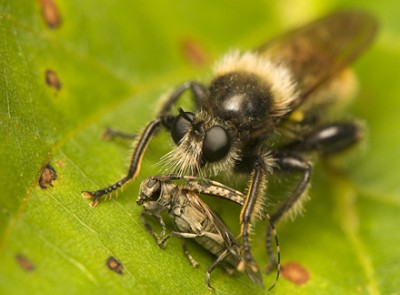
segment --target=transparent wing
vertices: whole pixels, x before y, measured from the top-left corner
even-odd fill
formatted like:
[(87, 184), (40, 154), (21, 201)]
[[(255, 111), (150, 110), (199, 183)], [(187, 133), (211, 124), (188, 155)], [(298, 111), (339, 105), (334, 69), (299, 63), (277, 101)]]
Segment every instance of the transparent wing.
[(237, 245), (239, 244), (235, 237), (228, 228), (225, 224), (213, 210), (211, 210), (209, 206), (203, 201), (201, 199), (196, 193), (192, 191), (188, 191), (187, 196), (190, 201), (191, 206), (195, 208), (199, 211), (204, 213), (209, 221), (214, 225), (216, 231), (223, 237), (225, 244), (228, 248), (233, 245)]
[[(207, 215), (207, 220), (212, 223), (215, 229), (218, 233), (223, 239), (226, 249), (233, 251), (229, 254), (234, 256), (238, 261), (238, 264), (241, 259), (239, 248), (240, 247), (239, 243), (227, 226), (222, 220), (215, 212), (210, 209), (206, 203), (202, 201), (196, 193), (192, 191), (188, 191), (187, 196), (189, 200), (191, 205), (199, 211)], [(254, 283), (258, 285), (263, 286), (263, 281), (262, 276), (259, 270), (255, 271), (250, 268), (251, 267), (246, 267), (245, 271), (249, 277)]]
[(303, 27), (299, 28), (277, 37), (271, 40), (255, 50), (259, 54), (267, 57), (276, 62), (285, 64), (291, 72), (295, 81), (298, 83), (300, 94), (298, 99), (294, 101), (291, 107), (293, 111), (316, 90), (326, 82), (333, 76), (343, 70), (367, 48), (371, 43), (377, 31), (377, 23), (375, 19), (364, 11), (342, 11), (330, 15), (315, 21)]

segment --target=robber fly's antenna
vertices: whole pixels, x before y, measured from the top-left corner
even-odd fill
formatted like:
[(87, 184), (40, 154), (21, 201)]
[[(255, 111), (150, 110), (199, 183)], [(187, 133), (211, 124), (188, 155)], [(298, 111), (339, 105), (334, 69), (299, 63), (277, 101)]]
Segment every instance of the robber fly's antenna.
[(188, 116), (186, 112), (183, 112), (185, 111), (181, 108), (178, 109), (180, 115), (185, 119), (191, 123), (193, 123), (193, 119)]

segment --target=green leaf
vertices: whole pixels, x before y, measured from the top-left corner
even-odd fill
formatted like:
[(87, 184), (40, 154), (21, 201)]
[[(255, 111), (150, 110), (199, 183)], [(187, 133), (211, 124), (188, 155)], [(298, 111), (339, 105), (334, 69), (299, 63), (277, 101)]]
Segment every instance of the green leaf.
[[(179, 240), (171, 240), (164, 251), (160, 250), (141, 224), (139, 207), (135, 203), (140, 179), (158, 173), (154, 165), (170, 148), (169, 137), (162, 133), (151, 145), (142, 165), (142, 171), (138, 180), (128, 185), (119, 197), (90, 208), (80, 195), (80, 191), (96, 189), (112, 183), (125, 173), (130, 146), (122, 141), (106, 142), (100, 139), (104, 128), (110, 126), (129, 132), (138, 132), (156, 113), (160, 96), (167, 90), (185, 80), (196, 79), (207, 81), (210, 62), (231, 48), (250, 49), (287, 28), (340, 8), (359, 6), (375, 14), (381, 25), (380, 35), (374, 45), (354, 66), (360, 79), (360, 94), (351, 111), (369, 126), (368, 138), (358, 153), (342, 158), (344, 172), (337, 174), (319, 165), (315, 169), (305, 214), (292, 222), (282, 222), (278, 227), (283, 263), (296, 262), (305, 268), (309, 275), (308, 282), (299, 286), (282, 277), (272, 294), (395, 294), (399, 289), (398, 276), (400, 269), (398, 262), (400, 187), (396, 169), (399, 165), (400, 133), (398, 112), (400, 91), (397, 70), (400, 66), (400, 21), (398, 17), (399, 5), (396, 1), (382, 3), (359, 1), (291, 1), (268, 2), (259, 0), (251, 3), (239, 1), (104, 1), (56, 1), (61, 22), (51, 27), (41, 11), (48, 1), (0, 1), (0, 136), (0, 160), (1, 166), (0, 191), (0, 294), (208, 294), (205, 284), (205, 271), (214, 258), (197, 245), (190, 243), (189, 248), (202, 267), (193, 270), (182, 253)], [(212, 275), (212, 284), (220, 294), (268, 293), (255, 285), (244, 275), (231, 276), (219, 267)], [(220, 201), (213, 203), (215, 208), (234, 230), (238, 232), (239, 208)], [(264, 242), (265, 223), (256, 227), (253, 244), (254, 253), (262, 266), (267, 263)], [(48, 162), (57, 171), (57, 179), (50, 188), (42, 189), (38, 184), (40, 174)], [(106, 261), (112, 255), (125, 266), (121, 275), (107, 268)], [(45, 75), (49, 69), (57, 75), (61, 88), (47, 85)], [(273, 282), (275, 276), (264, 274), (264, 281), (267, 286)]]

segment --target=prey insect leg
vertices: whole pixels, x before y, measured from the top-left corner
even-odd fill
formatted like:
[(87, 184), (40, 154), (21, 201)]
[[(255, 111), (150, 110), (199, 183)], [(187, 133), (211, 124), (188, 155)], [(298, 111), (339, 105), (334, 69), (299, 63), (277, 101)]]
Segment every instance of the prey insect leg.
[[(154, 238), (157, 242), (157, 243), (163, 250), (165, 247), (165, 243), (161, 243), (162, 238), (165, 236), (166, 228), (166, 226), (163, 219), (160, 215), (150, 214), (145, 211), (142, 211), (141, 216), (141, 220), (146, 229)], [(146, 218), (146, 215), (150, 215), (151, 216), (158, 221), (161, 227), (161, 231), (160, 235), (157, 235), (150, 224), (148, 222)]]
[[(214, 289), (211, 285), (211, 274), (214, 269), (230, 254), (231, 249), (227, 248), (221, 253), (218, 257), (208, 268), (206, 274), (206, 283), (207, 287), (211, 290), (215, 290)], [(167, 239), (168, 239), (173, 236), (178, 237), (182, 240), (186, 238), (197, 238), (203, 236), (213, 236), (213, 234), (211, 233), (207, 233), (207, 232), (195, 234), (191, 233), (177, 232), (173, 231), (164, 237), (160, 242), (165, 243)], [(198, 264), (187, 251), (186, 246), (184, 246), (184, 252), (193, 266), (196, 267)]]
[(92, 199), (91, 206), (93, 207), (97, 205), (100, 197), (106, 194), (110, 194), (121, 187), (129, 181), (137, 177), (140, 171), (141, 162), (150, 141), (160, 128), (162, 126), (169, 130), (175, 117), (168, 114), (173, 105), (183, 93), (185, 90), (189, 89), (193, 92), (195, 104), (200, 104), (202, 99), (206, 96), (206, 88), (201, 84), (192, 80), (191, 82), (187, 82), (179, 86), (170, 96), (161, 109), (157, 118), (149, 123), (143, 131), (139, 135), (135, 146), (132, 153), (128, 173), (122, 178), (113, 184), (105, 188), (94, 191), (82, 191), (82, 197)]
[(188, 238), (192, 238), (192, 239), (200, 237), (203, 234), (188, 233), (173, 231), (171, 232), (165, 236), (160, 240), (160, 243), (164, 243), (171, 237)]
[(182, 237), (180, 240), (181, 240), (182, 248), (185, 255), (188, 259), (192, 266), (193, 267), (195, 268), (199, 266), (199, 264), (192, 256), (189, 252), (187, 248), (187, 246), (185, 241)]
[(211, 264), (207, 270), (206, 275), (206, 284), (209, 289), (213, 291), (215, 290), (211, 285), (211, 272), (226, 258), (229, 253), (230, 250), (228, 249), (224, 250), (219, 257)]

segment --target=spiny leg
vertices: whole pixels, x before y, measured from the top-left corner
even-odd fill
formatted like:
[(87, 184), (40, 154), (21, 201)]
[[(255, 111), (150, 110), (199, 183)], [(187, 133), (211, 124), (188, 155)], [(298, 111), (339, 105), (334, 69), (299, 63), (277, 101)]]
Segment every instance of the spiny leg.
[(275, 159), (276, 159), (276, 164), (279, 170), (292, 173), (303, 173), (302, 177), (289, 198), (278, 210), (271, 215), (271, 219), (273, 223), (276, 223), (283, 215), (289, 211), (296, 205), (300, 198), (307, 189), (310, 181), (311, 173), (312, 169), (311, 165), (302, 158), (296, 155), (285, 154), (278, 154)]
[[(283, 153), (281, 154), (277, 154), (275, 158), (276, 164), (279, 170), (287, 172), (296, 173), (302, 173), (302, 177), (292, 193), (291, 193), (289, 198), (285, 202), (276, 212), (272, 214), (271, 219), (272, 224), (275, 224), (284, 214), (288, 212), (292, 209), (297, 205), (301, 205), (301, 198), (307, 190), (310, 180), (311, 173), (312, 169), (311, 165), (299, 156), (290, 154)], [(271, 269), (279, 265), (275, 259), (272, 248), (271, 243), (271, 234), (275, 235), (273, 232), (274, 230), (270, 225), (267, 230), (266, 245), (268, 254), (270, 258), (270, 266), (267, 267), (267, 269)]]
[(85, 198), (93, 199), (90, 205), (94, 208), (98, 203), (100, 197), (106, 194), (110, 194), (138, 175), (140, 170), (140, 166), (145, 152), (150, 141), (157, 131), (163, 126), (167, 129), (170, 129), (175, 116), (169, 115), (168, 114), (172, 106), (183, 93), (186, 89), (191, 89), (194, 95), (194, 101), (197, 106), (201, 105), (201, 101), (207, 94), (207, 90), (203, 85), (194, 81), (184, 83), (177, 88), (163, 105), (158, 117), (154, 120), (150, 122), (139, 136), (133, 151), (127, 175), (122, 178), (110, 186), (96, 191), (82, 191), (82, 196)]
[(150, 122), (146, 127), (142, 133), (140, 134), (132, 155), (127, 175), (122, 178), (116, 182), (112, 185), (102, 189), (95, 191), (82, 191), (82, 196), (85, 198), (89, 198), (93, 199), (90, 205), (94, 208), (98, 203), (100, 197), (106, 194), (109, 194), (116, 190), (125, 184), (125, 183), (134, 178), (138, 175), (143, 156), (152, 137), (159, 128), (163, 120), (159, 118)]
[(202, 84), (195, 81), (188, 81), (178, 86), (161, 108), (159, 115), (162, 116), (168, 114), (170, 110), (173, 105), (184, 92), (189, 89), (192, 91), (195, 105), (198, 109), (200, 107), (202, 103), (201, 101), (208, 95), (207, 92), (207, 88)]
[(115, 138), (130, 139), (132, 140), (136, 138), (137, 136), (137, 134), (126, 133), (122, 131), (111, 128), (109, 128), (109, 127), (105, 129), (102, 136), (104, 140), (110, 140)]
[(250, 184), (246, 199), (240, 214), (241, 230), (243, 252), (243, 256), (244, 260), (238, 265), (238, 270), (243, 271), (249, 266), (253, 272), (258, 272), (259, 268), (251, 253), (250, 240), (250, 230), (252, 218), (256, 211), (257, 200), (263, 192), (261, 192), (265, 175), (261, 163), (257, 162), (255, 165), (252, 175)]
[[(183, 93), (185, 91), (189, 89), (192, 90), (194, 102), (197, 109), (201, 106), (201, 102), (207, 94), (207, 89), (204, 85), (199, 83), (195, 81), (188, 81), (178, 86), (165, 103), (159, 113), (159, 117), (167, 115), (170, 110), (172, 106), (176, 101)], [(103, 139), (108, 140), (117, 137), (125, 139), (135, 139), (137, 136), (137, 134), (128, 133), (108, 127), (105, 130), (103, 134)]]
[[(278, 255), (277, 253), (278, 261), (275, 257), (272, 245), (272, 241), (271, 240), (272, 236), (277, 237), (275, 236), (276, 232), (277, 231), (273, 228), (269, 226), (267, 230), (266, 241), (266, 248), (269, 259), (270, 260), (268, 264), (265, 269), (265, 272), (268, 273), (272, 272), (276, 267), (279, 276), (280, 268), (280, 250), (277, 250)], [(277, 249), (279, 249), (279, 245), (278, 244)]]
[[(320, 127), (307, 135), (301, 140), (290, 143), (282, 149), (293, 152), (317, 152), (323, 155), (330, 155), (338, 153), (358, 143), (363, 138), (363, 128), (355, 122), (336, 122)], [(287, 156), (283, 153), (277, 157), (277, 163), (280, 170), (288, 172), (302, 172), (303, 176), (295, 190), (287, 201), (272, 217), (274, 222), (279, 220), (284, 214), (290, 210), (301, 197), (303, 193), (307, 188), (310, 178), (311, 170), (311, 166), (299, 157)], [(271, 228), (269, 228), (267, 235), (266, 244), (271, 263), (270, 268), (276, 265), (271, 244)]]
[(326, 125), (321, 127), (307, 135), (300, 141), (293, 142), (284, 147), (276, 156), (276, 163), (279, 170), (286, 172), (303, 173), (303, 176), (299, 183), (290, 197), (283, 206), (278, 209), (272, 216), (273, 223), (278, 220), (293, 207), (308, 187), (312, 168), (304, 159), (297, 154), (301, 152), (318, 152), (323, 155), (329, 155), (338, 153), (352, 146), (361, 140), (363, 132), (362, 127), (353, 122), (340, 122)]
[[(266, 215), (269, 221), (267, 237), (267, 242), (270, 244), (267, 244), (267, 251), (270, 258), (273, 257), (273, 262), (270, 262), (270, 265), (276, 266), (277, 272), (274, 283), (269, 287), (268, 291), (272, 290), (274, 288), (278, 281), (280, 276), (281, 264), (280, 260), (281, 258), (279, 242), (277, 233), (271, 217), (267, 212)], [(270, 239), (271, 235), (270, 232), (272, 232), (273, 237), (274, 235), (276, 250), (276, 260), (272, 249), (272, 245)]]

